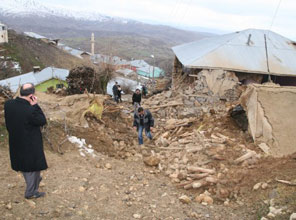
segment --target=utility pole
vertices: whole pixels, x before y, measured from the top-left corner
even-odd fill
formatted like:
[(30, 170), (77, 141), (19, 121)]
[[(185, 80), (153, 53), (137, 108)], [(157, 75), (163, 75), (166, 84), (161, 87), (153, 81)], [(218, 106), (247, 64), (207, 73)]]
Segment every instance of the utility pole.
[(153, 82), (152, 80), (153, 84), (153, 89), (155, 86), (155, 80), (154, 76), (155, 64), (155, 58), (153, 54), (151, 56), (153, 59)]
[(92, 33), (91, 36), (91, 55), (94, 55), (95, 51), (94, 53), (94, 46), (95, 42), (94, 37), (94, 33)]

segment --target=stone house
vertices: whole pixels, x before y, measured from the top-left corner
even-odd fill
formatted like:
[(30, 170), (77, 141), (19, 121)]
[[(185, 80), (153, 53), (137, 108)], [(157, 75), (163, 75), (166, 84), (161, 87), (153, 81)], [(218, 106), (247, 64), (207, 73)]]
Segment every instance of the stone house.
[(1, 23), (0, 24), (0, 43), (8, 43), (8, 35), (7, 26)]

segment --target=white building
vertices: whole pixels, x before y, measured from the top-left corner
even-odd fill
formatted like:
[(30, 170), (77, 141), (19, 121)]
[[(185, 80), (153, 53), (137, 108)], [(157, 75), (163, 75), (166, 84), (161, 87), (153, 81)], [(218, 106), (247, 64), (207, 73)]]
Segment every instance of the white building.
[(1, 23), (0, 24), (0, 43), (8, 43), (8, 37), (7, 26)]

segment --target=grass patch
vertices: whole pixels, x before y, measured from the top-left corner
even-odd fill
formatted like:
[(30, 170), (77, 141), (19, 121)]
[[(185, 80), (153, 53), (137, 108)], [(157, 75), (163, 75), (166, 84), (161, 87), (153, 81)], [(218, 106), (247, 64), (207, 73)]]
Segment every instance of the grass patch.
[(260, 220), (261, 218), (266, 216), (269, 212), (269, 204), (265, 204), (262, 200), (262, 202), (258, 203), (255, 205), (256, 209), (255, 215), (256, 217), (256, 219)]

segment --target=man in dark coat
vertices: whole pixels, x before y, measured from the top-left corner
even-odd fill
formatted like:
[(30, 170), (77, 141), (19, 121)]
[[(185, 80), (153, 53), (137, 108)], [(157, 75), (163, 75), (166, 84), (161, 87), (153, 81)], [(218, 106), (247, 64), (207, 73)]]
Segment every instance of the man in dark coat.
[(135, 111), (136, 113), (136, 111), (141, 104), (141, 96), (142, 98), (141, 94), (140, 89), (136, 89), (135, 93), (133, 93), (132, 100), (132, 104), (134, 105)]
[(145, 99), (146, 96), (148, 92), (147, 89), (148, 88), (144, 85), (142, 85), (142, 94)]
[(115, 82), (115, 83), (112, 89), (113, 93), (114, 102), (115, 100), (118, 104), (118, 82)]
[(118, 102), (122, 102), (121, 96), (122, 94), (122, 89), (120, 85), (118, 85), (117, 89), (118, 87)]
[(9, 145), (11, 165), (12, 169), (16, 171), (21, 171), (26, 182), (25, 198), (29, 199), (41, 197), (46, 193), (38, 191), (40, 181), (41, 181), (40, 171), (47, 169), (47, 164), (44, 153), (43, 146), (42, 135), (39, 127), (46, 125), (46, 118), (43, 113), (37, 102), (37, 97), (34, 95), (35, 89), (33, 84), (28, 83), (23, 85), (20, 90), (20, 96), (15, 99), (6, 101), (4, 106), (6, 127), (9, 134)]
[(139, 145), (142, 145), (143, 143), (143, 136), (142, 134), (144, 129), (145, 129), (145, 133), (147, 137), (151, 140), (152, 140), (152, 137), (151, 132), (154, 125), (154, 119), (152, 116), (152, 115), (149, 110), (145, 109), (145, 110), (141, 107), (139, 107), (137, 111), (134, 114), (134, 124), (133, 122), (134, 129), (138, 131), (138, 139)]

